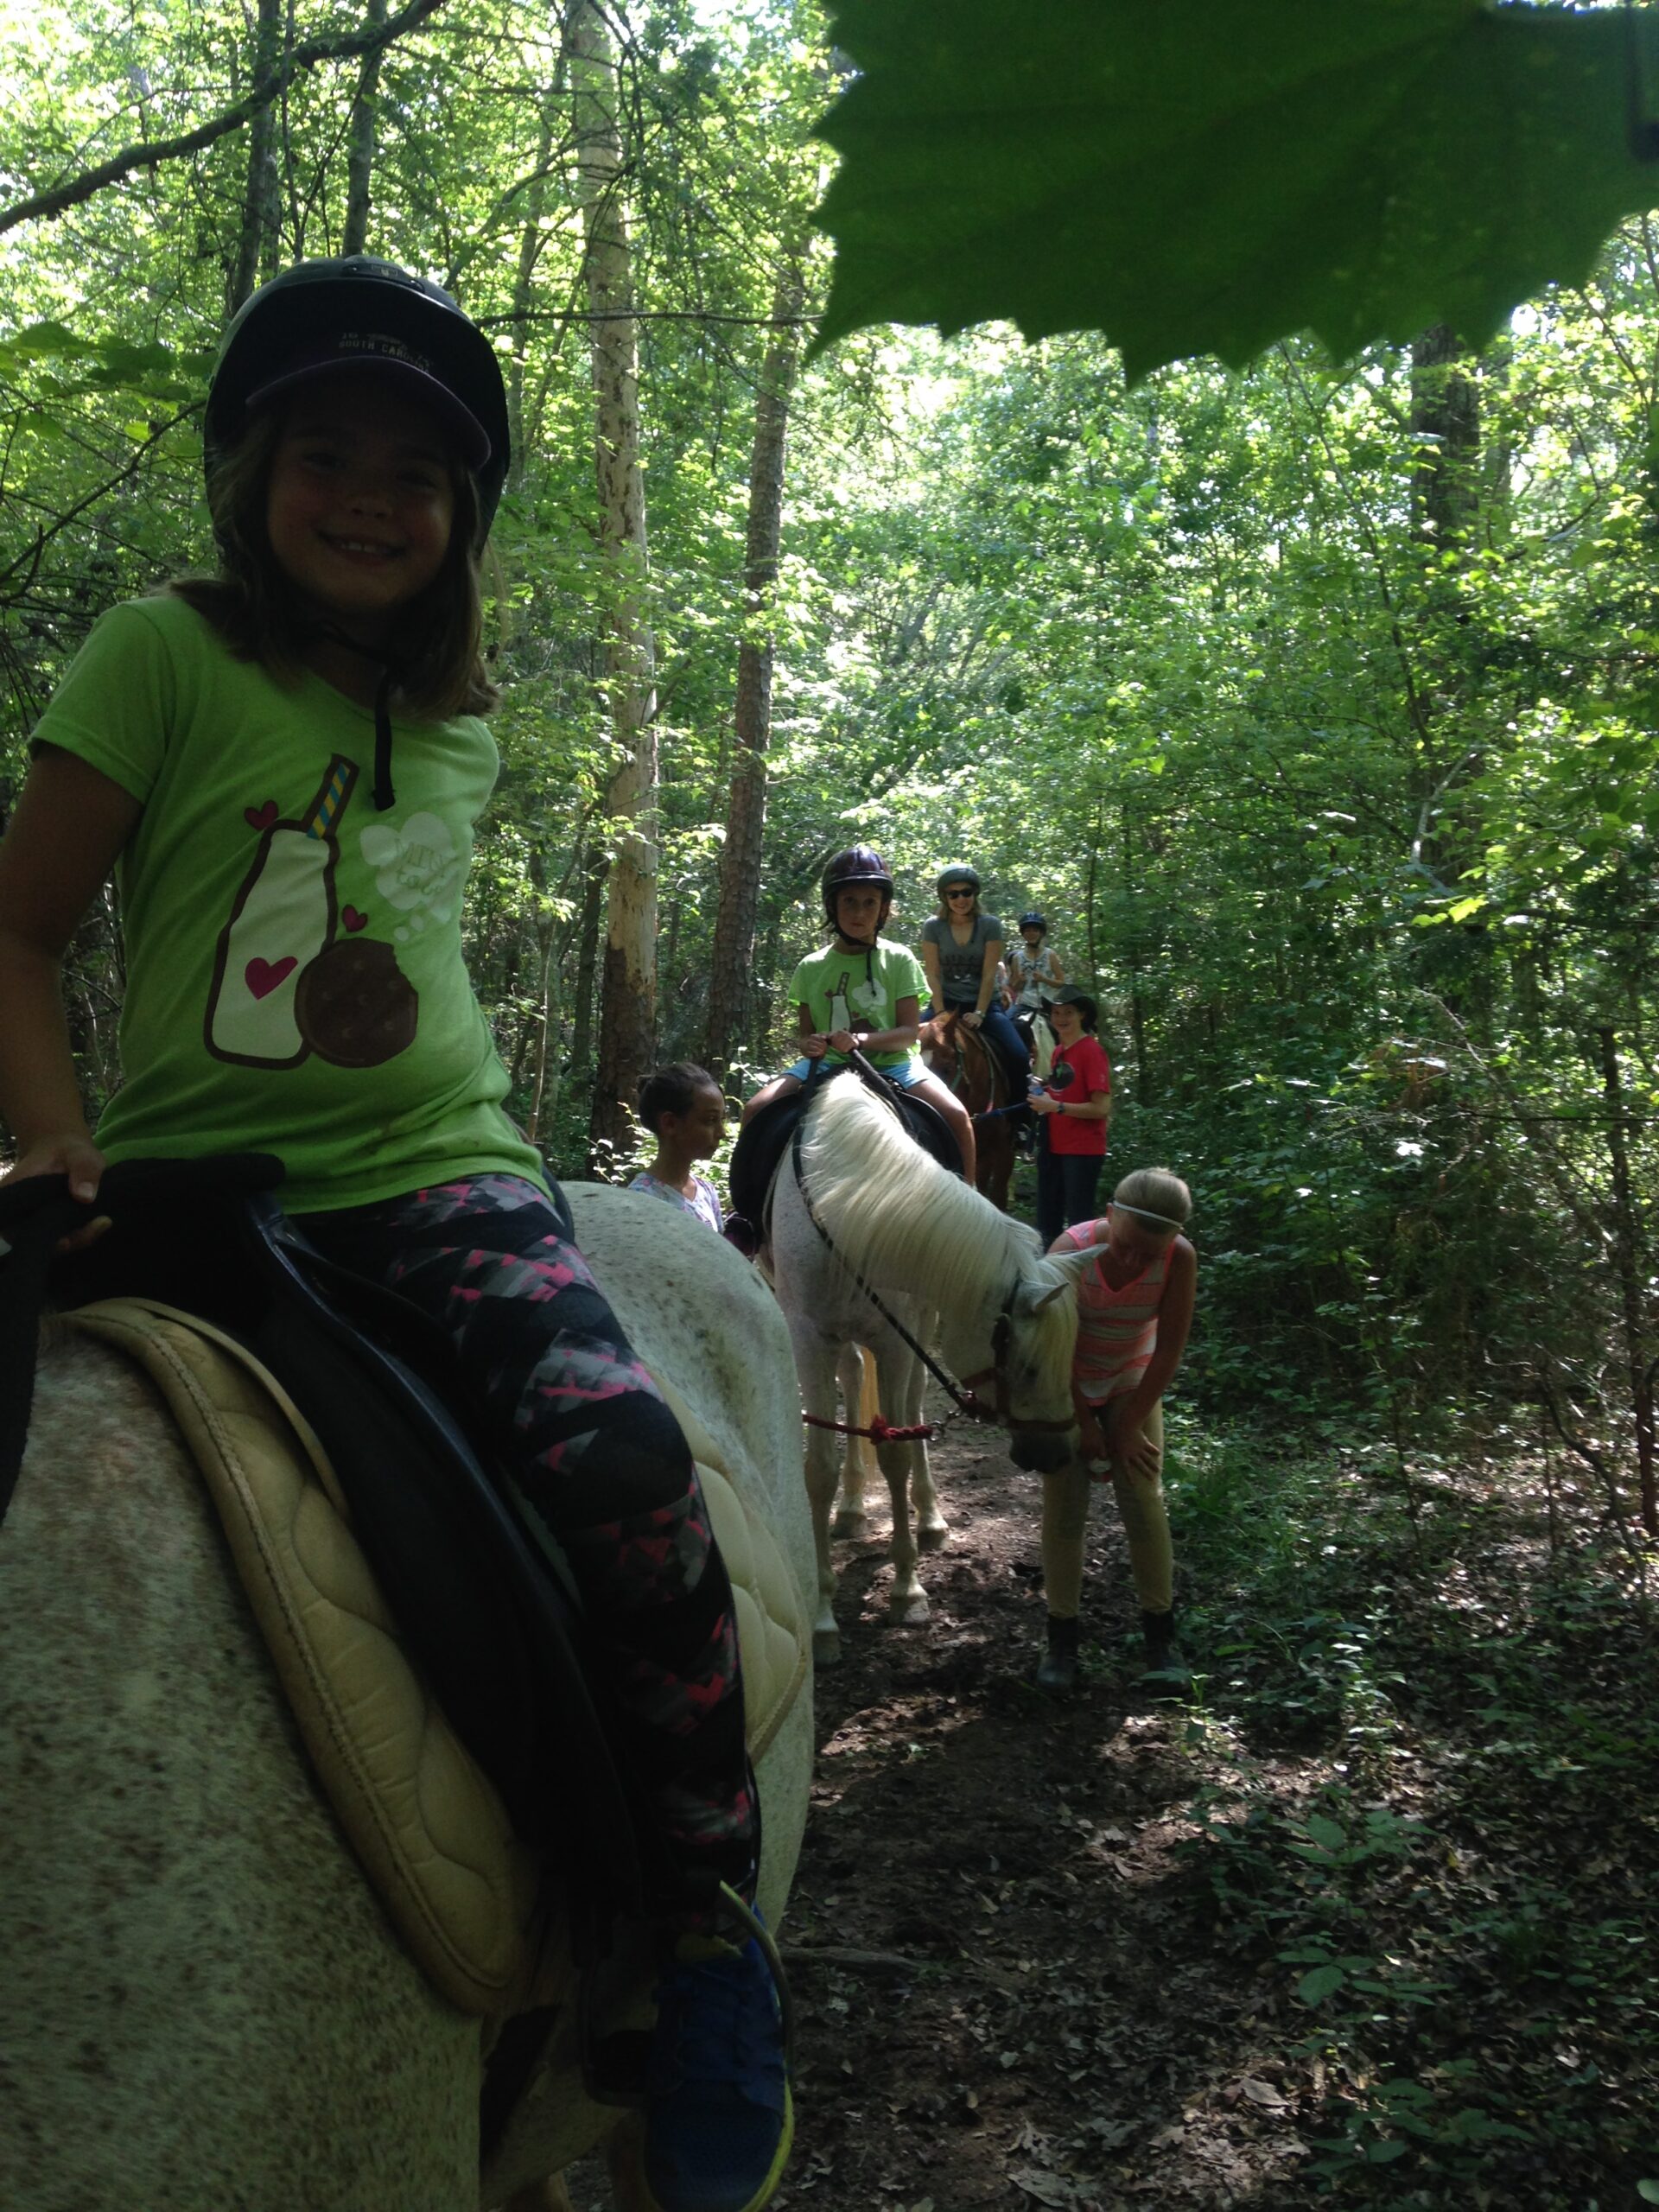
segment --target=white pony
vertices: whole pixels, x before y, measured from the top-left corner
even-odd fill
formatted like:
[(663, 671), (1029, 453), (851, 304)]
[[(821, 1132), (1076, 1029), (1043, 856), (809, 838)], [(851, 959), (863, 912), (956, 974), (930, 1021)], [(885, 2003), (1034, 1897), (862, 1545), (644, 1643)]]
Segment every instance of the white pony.
[[(12, 2212), (474, 2212), (483, 2205), (565, 2202), (543, 2179), (594, 2147), (618, 2116), (586, 2101), (574, 2071), (573, 2001), (480, 2188), (478, 2130), (481, 2026), (440, 1999), (400, 1947), (317, 1791), (200, 1485), (150, 1384), (113, 1354), (47, 1331), (29, 1452), (0, 1542), (0, 2196)], [(787, 1337), (771, 1296), (745, 1262), (699, 1224), (645, 1196), (580, 1185), (570, 1191), (579, 1239), (640, 1356), (678, 1388), (752, 1501), (759, 1497), (808, 1601), (814, 1567), (801, 1484), (799, 1411)], [(761, 1902), (775, 1923), (791, 1877), (804, 1825), (812, 1748), (810, 1694), (802, 1696), (760, 1764), (766, 1836)]]
[[(881, 1411), (894, 1427), (920, 1425), (925, 1378), (922, 1363), (859, 1280), (918, 1341), (933, 1317), (944, 1363), (958, 1378), (976, 1376), (1010, 1427), (1015, 1464), (1039, 1471), (1065, 1465), (1076, 1446), (1070, 1379), (1077, 1325), (1075, 1280), (1089, 1257), (1046, 1259), (1033, 1229), (1011, 1219), (926, 1155), (906, 1132), (895, 1110), (859, 1081), (843, 1077), (824, 1085), (809, 1109), (801, 1154), (805, 1198), (791, 1152), (778, 1177), (772, 1204), (771, 1251), (775, 1288), (789, 1324), (807, 1414), (833, 1420), (837, 1367), (846, 1346), (864, 1346), (874, 1356)], [(893, 1501), (891, 1622), (914, 1625), (928, 1617), (909, 1510), (914, 1497), (921, 1550), (938, 1550), (947, 1536), (922, 1440), (877, 1442), (876, 1453)], [(830, 1545), (838, 1459), (831, 1431), (809, 1425), (806, 1448), (807, 1484), (817, 1550), (818, 1611), (813, 1643), (816, 1662), (829, 1664), (840, 1655)], [(862, 1502), (849, 1494), (836, 1532), (855, 1532)], [(855, 1369), (844, 1369), (849, 1404), (856, 1403)], [(855, 1484), (861, 1455), (849, 1451), (845, 1465)]]

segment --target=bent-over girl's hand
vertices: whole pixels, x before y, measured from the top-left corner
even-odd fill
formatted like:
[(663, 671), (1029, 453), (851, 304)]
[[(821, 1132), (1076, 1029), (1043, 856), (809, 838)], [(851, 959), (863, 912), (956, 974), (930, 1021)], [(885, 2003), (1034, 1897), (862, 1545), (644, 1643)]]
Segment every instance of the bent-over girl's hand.
[(1143, 1479), (1154, 1480), (1160, 1471), (1160, 1452), (1147, 1436), (1140, 1422), (1129, 1424), (1122, 1418), (1109, 1418), (1109, 1441), (1110, 1454), (1116, 1465)]
[[(89, 1137), (77, 1133), (40, 1137), (25, 1148), (5, 1179), (10, 1181), (56, 1174), (67, 1175), (71, 1197), (89, 1206), (95, 1198), (107, 1162)], [(99, 1238), (111, 1225), (109, 1216), (98, 1215), (90, 1219), (85, 1226), (59, 1242), (59, 1250), (67, 1252), (80, 1249)]]

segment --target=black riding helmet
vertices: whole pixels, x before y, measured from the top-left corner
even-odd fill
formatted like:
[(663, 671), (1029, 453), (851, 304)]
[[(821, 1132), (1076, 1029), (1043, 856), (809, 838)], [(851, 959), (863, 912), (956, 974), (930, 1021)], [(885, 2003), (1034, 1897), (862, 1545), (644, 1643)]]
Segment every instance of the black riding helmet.
[(302, 261), (270, 280), (243, 304), (226, 332), (209, 391), (204, 422), (204, 470), (210, 485), (222, 458), (242, 435), (250, 410), (317, 374), (373, 368), (402, 382), (443, 422), (478, 485), (480, 545), (490, 530), (511, 456), (507, 410), (501, 371), (493, 347), (450, 295), (435, 283), (371, 255)]
[(1039, 911), (1030, 910), (1021, 914), (1018, 919), (1017, 927), (1022, 931), (1028, 928), (1036, 928), (1046, 933), (1048, 926), (1045, 915)]
[(975, 868), (964, 864), (958, 864), (946, 869), (937, 878), (936, 889), (938, 896), (943, 899), (950, 886), (957, 885), (966, 887), (977, 894), (981, 887), (981, 880)]
[(1047, 1002), (1050, 1007), (1066, 1004), (1076, 1007), (1084, 1029), (1092, 1032), (1096, 1027), (1098, 1015), (1097, 1001), (1090, 993), (1075, 985), (1066, 985), (1049, 995)]
[(827, 919), (832, 927), (837, 926), (836, 896), (841, 890), (853, 885), (871, 886), (886, 893), (882, 912), (883, 920), (893, 891), (893, 879), (880, 855), (871, 846), (858, 844), (836, 853), (826, 865), (821, 881), (822, 898)]

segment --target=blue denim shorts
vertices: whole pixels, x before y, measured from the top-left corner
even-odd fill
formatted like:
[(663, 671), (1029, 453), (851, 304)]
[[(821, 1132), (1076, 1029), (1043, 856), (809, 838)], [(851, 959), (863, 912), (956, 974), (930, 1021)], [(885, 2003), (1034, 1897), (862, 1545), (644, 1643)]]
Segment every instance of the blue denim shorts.
[[(918, 1058), (912, 1058), (896, 1065), (879, 1069), (878, 1072), (885, 1078), (902, 1088), (908, 1089), (925, 1077), (927, 1071)], [(804, 1055), (785, 1072), (804, 1082), (808, 1079), (814, 1065)], [(834, 1055), (830, 1055), (831, 1065), (839, 1065)]]

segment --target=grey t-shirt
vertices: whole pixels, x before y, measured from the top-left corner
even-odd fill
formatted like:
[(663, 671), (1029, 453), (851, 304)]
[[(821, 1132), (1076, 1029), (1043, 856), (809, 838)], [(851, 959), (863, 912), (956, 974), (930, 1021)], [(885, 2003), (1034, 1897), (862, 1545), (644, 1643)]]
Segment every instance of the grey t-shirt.
[(938, 948), (943, 995), (945, 1007), (973, 1008), (977, 1006), (986, 944), (992, 941), (1004, 942), (1003, 926), (997, 918), (982, 911), (976, 916), (973, 935), (966, 944), (958, 944), (952, 934), (950, 919), (932, 916), (923, 925), (923, 938)]

